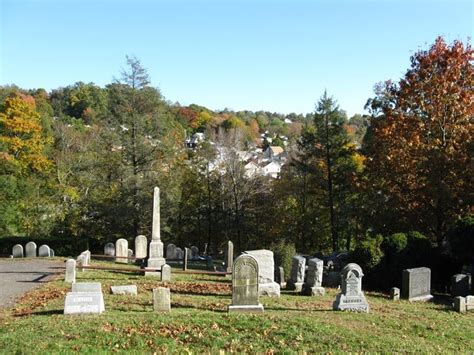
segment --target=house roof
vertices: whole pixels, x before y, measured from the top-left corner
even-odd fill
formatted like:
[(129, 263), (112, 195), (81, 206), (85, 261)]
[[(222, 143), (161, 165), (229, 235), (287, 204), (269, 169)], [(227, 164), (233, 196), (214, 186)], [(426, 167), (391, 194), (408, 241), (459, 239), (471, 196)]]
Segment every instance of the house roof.
[(279, 146), (269, 146), (269, 149), (271, 149), (273, 154), (274, 155), (278, 155), (284, 152), (283, 148)]

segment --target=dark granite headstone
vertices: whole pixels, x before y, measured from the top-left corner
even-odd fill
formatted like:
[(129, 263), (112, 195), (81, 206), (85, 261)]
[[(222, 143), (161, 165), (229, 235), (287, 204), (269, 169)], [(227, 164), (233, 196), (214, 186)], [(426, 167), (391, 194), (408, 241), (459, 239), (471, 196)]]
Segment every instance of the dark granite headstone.
[(416, 268), (403, 270), (402, 277), (402, 284), (401, 297), (412, 301), (423, 300), (428, 300), (432, 298), (431, 291), (431, 270), (425, 267)]

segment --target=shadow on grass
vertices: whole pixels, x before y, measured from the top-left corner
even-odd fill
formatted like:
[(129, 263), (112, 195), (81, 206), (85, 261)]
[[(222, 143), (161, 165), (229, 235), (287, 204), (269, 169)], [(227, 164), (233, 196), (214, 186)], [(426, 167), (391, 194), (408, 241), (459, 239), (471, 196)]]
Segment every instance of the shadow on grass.
[(310, 313), (313, 312), (331, 312), (334, 310), (330, 309), (306, 309), (299, 308), (279, 307), (272, 307), (264, 306), (265, 310), (280, 311), (293, 311)]
[(175, 303), (172, 302), (171, 305), (171, 309), (175, 308), (194, 309), (205, 310), (207, 311), (219, 313), (227, 313), (227, 311), (226, 310), (211, 308), (212, 307), (198, 306), (190, 305)]
[(21, 318), (27, 316), (34, 316), (47, 315), (62, 314), (65, 312), (61, 309), (57, 309), (53, 310), (42, 311), (32, 312), (28, 312), (16, 314), (12, 315), (16, 318)]

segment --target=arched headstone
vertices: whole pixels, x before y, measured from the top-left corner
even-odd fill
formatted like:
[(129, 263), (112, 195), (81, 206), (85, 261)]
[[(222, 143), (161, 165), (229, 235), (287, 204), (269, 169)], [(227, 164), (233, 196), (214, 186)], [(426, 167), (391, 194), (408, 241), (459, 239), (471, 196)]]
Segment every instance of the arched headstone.
[(41, 257), (50, 257), (50, 250), (49, 246), (44, 244), (45, 245), (41, 245), (38, 250), (38, 256)]
[(115, 261), (119, 263), (127, 263), (128, 261), (128, 241), (125, 239), (121, 238), (116, 241), (116, 257)]
[(66, 262), (65, 278), (65, 282), (74, 283), (76, 282), (76, 261), (73, 259), (68, 259)]
[(171, 243), (167, 245), (166, 250), (166, 258), (170, 260), (176, 259), (176, 249), (177, 249), (175, 245)]
[(28, 242), (25, 246), (25, 256), (28, 257), (35, 257), (37, 256), (36, 252), (37, 248), (36, 243), (32, 242)]
[(135, 257), (138, 258), (146, 258), (147, 256), (148, 242), (146, 236), (142, 235), (140, 235), (135, 238)]
[(232, 303), (228, 308), (228, 312), (261, 312), (264, 310), (262, 305), (259, 302), (259, 267), (257, 261), (253, 256), (244, 254), (238, 257), (235, 261), (233, 266), (232, 281)]
[(341, 293), (338, 294), (333, 304), (333, 310), (346, 310), (360, 312), (369, 312), (369, 306), (362, 291), (362, 281), (363, 273), (361, 267), (353, 262), (344, 267), (340, 274), (341, 278)]
[(107, 256), (115, 256), (115, 246), (114, 244), (109, 242), (110, 243), (105, 244), (104, 249), (104, 255)]
[(14, 258), (23, 258), (24, 255), (23, 250), (23, 246), (19, 244), (17, 244), (13, 246), (12, 250), (12, 254)]

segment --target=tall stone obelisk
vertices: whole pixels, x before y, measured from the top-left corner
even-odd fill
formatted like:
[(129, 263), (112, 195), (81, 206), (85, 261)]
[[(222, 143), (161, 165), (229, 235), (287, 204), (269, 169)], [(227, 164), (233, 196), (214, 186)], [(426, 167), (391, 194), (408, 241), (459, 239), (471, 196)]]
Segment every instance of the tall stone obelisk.
[[(149, 268), (160, 269), (166, 262), (163, 256), (163, 244), (160, 238), (160, 205), (159, 188), (155, 186), (153, 197), (153, 205), (152, 228), (152, 238), (151, 242), (149, 246), (149, 257), (147, 267)], [(145, 272), (145, 276), (160, 276), (160, 272)]]

